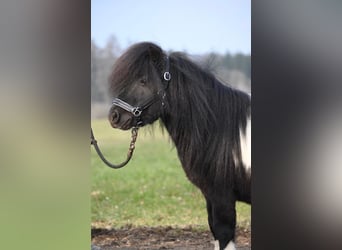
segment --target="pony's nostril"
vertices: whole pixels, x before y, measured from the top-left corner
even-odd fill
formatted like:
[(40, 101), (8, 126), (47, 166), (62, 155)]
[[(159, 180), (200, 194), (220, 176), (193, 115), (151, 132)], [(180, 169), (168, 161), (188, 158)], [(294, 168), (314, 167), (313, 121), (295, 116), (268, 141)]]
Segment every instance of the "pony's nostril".
[(118, 123), (120, 119), (120, 115), (118, 111), (115, 110), (112, 114), (112, 118), (111, 116), (112, 120), (112, 123), (116, 124), (117, 123)]

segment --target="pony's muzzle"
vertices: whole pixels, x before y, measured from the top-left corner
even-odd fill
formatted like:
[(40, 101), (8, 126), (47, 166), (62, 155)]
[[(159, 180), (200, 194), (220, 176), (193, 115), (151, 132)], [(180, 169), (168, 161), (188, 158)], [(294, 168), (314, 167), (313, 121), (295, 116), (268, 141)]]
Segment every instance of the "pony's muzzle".
[(115, 125), (119, 123), (120, 121), (120, 114), (117, 110), (113, 110), (111, 113), (109, 119), (110, 117), (110, 121), (112, 125)]
[(121, 108), (112, 107), (109, 113), (108, 118), (108, 119), (110, 123), (113, 128), (118, 128), (124, 130), (130, 129), (132, 126), (132, 114), (126, 111), (122, 111)]

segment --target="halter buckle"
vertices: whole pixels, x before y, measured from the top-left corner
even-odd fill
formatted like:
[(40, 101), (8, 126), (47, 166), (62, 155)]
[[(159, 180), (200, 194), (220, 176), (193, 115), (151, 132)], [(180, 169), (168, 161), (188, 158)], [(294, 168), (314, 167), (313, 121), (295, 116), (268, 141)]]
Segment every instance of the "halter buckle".
[(135, 117), (139, 117), (141, 115), (142, 111), (140, 107), (135, 107), (132, 109), (132, 113)]

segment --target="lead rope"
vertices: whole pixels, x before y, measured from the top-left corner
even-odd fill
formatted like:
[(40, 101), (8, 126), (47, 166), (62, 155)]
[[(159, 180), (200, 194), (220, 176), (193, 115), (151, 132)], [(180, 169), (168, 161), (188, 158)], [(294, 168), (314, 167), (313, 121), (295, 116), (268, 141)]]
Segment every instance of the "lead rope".
[(105, 164), (111, 168), (118, 169), (124, 167), (130, 160), (133, 154), (135, 148), (135, 144), (138, 134), (138, 127), (133, 127), (131, 131), (131, 140), (127, 155), (127, 159), (125, 161), (118, 165), (110, 163), (103, 155), (99, 148), (96, 140), (93, 133), (93, 131), (91, 128), (91, 145), (93, 145), (97, 153), (101, 159)]

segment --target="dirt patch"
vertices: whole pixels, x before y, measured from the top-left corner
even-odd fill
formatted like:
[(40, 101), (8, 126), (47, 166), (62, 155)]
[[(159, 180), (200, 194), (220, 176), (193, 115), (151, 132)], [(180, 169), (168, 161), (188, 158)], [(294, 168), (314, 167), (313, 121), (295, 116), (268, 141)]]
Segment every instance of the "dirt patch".
[[(201, 230), (191, 227), (182, 228), (164, 227), (133, 227), (127, 226), (127, 227), (116, 229), (92, 228), (91, 232), (92, 244), (99, 247), (101, 250), (114, 249), (136, 250), (159, 249), (192, 250), (202, 250), (213, 249), (213, 245), (211, 242), (214, 240), (210, 232)], [(237, 228), (236, 233), (236, 246), (242, 249), (250, 249), (251, 244), (250, 229)]]

